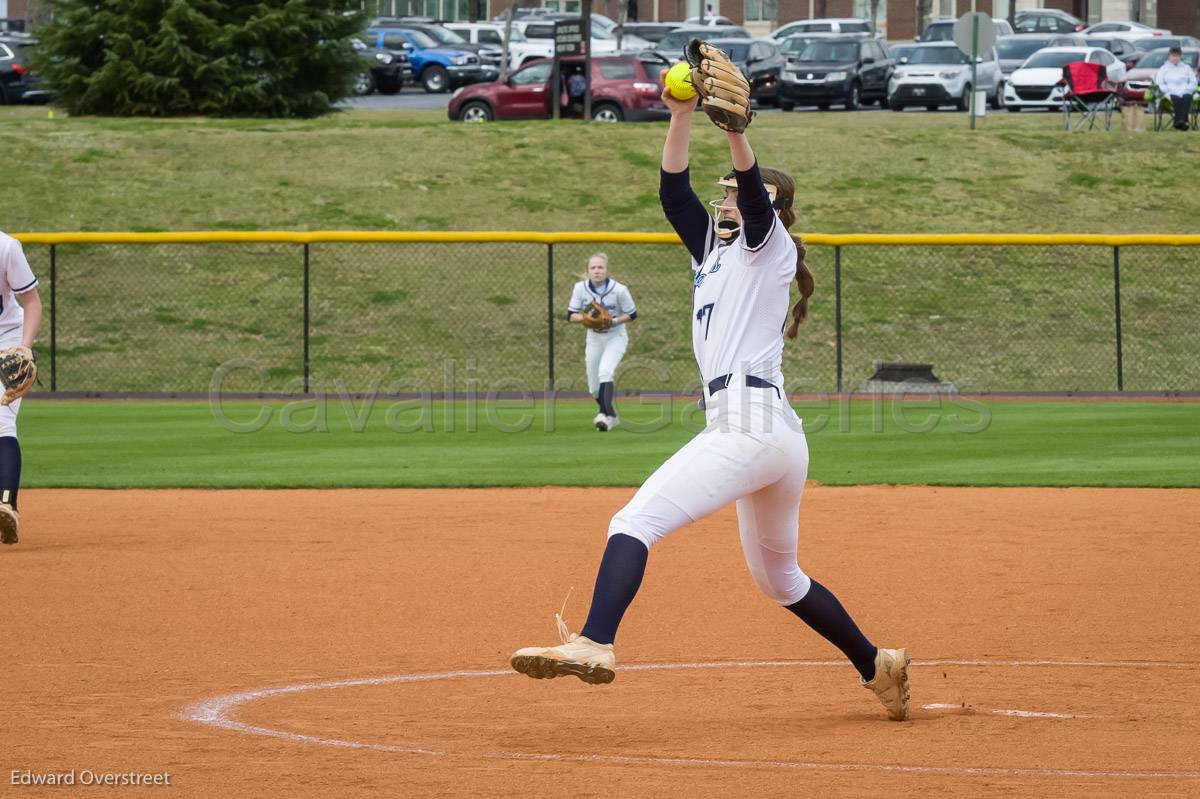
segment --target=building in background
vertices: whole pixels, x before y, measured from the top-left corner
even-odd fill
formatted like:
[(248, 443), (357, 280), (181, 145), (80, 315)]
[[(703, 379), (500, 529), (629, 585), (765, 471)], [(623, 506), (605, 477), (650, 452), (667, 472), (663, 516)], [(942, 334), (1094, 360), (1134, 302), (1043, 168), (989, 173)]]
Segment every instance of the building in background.
[[(954, 18), (975, 9), (1002, 19), (1010, 16), (1010, 3), (1015, 3), (1014, 11), (1042, 8), (1065, 10), (1087, 23), (1109, 20), (1136, 20), (1152, 26), (1170, 29), (1175, 33), (1200, 36), (1200, 0), (704, 0), (706, 15), (714, 14), (728, 17), (759, 35), (789, 21), (830, 17), (854, 17), (874, 20), (876, 27), (892, 40), (913, 39), (929, 22), (944, 18)], [(627, 4), (629, 17), (644, 21), (677, 21), (700, 15), (700, 0), (593, 0), (593, 10), (618, 20), (622, 6)], [(519, 0), (520, 7), (544, 7), (551, 10), (578, 12), (580, 0)], [(487, 0), (487, 19), (511, 5), (504, 0)], [(457, 0), (395, 0), (399, 3), (451, 4)]]
[[(703, 0), (705, 15), (718, 14), (729, 18), (760, 35), (789, 21), (829, 17), (854, 17), (873, 20), (878, 30), (884, 32), (889, 40), (914, 39), (929, 22), (976, 10), (1006, 19), (1010, 14), (1010, 2), (1015, 3), (1015, 11), (1042, 8), (1065, 10), (1088, 24), (1108, 20), (1135, 20), (1179, 34), (1200, 36), (1200, 0)], [(360, 0), (360, 7), (371, 16), (421, 16), (444, 20), (491, 19), (512, 6), (511, 0)], [(678, 21), (701, 14), (701, 0), (593, 0), (593, 10), (619, 21), (623, 9), (629, 18), (644, 21)], [(0, 20), (9, 19), (31, 26), (45, 5), (44, 0), (0, 0)], [(579, 13), (580, 0), (517, 0), (518, 7), (538, 7), (553, 11)]]

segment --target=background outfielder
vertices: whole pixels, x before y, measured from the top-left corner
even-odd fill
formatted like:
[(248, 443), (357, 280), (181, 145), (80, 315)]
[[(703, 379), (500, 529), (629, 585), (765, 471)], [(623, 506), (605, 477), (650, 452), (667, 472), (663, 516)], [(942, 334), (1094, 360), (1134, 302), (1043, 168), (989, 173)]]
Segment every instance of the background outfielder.
[[(662, 97), (672, 114), (662, 159), (660, 197), (664, 211), (692, 257), (693, 281), (692, 341), (705, 389), (707, 426), (647, 479), (632, 500), (612, 518), (587, 621), (581, 634), (571, 636), (559, 616), (561, 646), (523, 648), (510, 661), (516, 670), (537, 678), (573, 675), (591, 683), (610, 683), (615, 677), (614, 641), (618, 625), (641, 585), (651, 547), (666, 535), (735, 501), (742, 549), (753, 581), (767, 597), (789, 610), (843, 652), (859, 672), (862, 685), (874, 691), (894, 721), (908, 718), (908, 656), (904, 649), (878, 649), (866, 638), (832, 592), (802, 572), (797, 563), (799, 507), (807, 473), (808, 451), (802, 424), (787, 400), (781, 367), (784, 334), (793, 339), (806, 316), (814, 284), (802, 251), (786, 230), (793, 222), (794, 181), (783, 171), (760, 169), (743, 131), (750, 120), (748, 84), (722, 51), (694, 40), (689, 48), (694, 82), (705, 111), (727, 134), (734, 171), (719, 182), (725, 191), (712, 220), (690, 186), (687, 145), (695, 102), (677, 100), (665, 89)], [(789, 313), (789, 288), (795, 278), (801, 297)], [(700, 596), (698, 608), (710, 600)]]
[(628, 288), (608, 275), (608, 256), (603, 253), (596, 253), (589, 258), (586, 278), (574, 286), (567, 313), (568, 322), (583, 324), (587, 329), (585, 347), (585, 361), (589, 393), (596, 399), (600, 410), (594, 419), (595, 428), (602, 431), (612, 430), (620, 421), (614, 404), (615, 386), (615, 373), (628, 346), (627, 323), (637, 318), (637, 310)]
[(35, 277), (17, 240), (0, 231), (0, 376), (3, 380), (5, 391), (0, 403), (0, 543), (17, 544), (19, 523), (17, 501), (21, 469), (21, 452), (17, 437), (17, 417), (21, 402), (20, 396), (31, 386), (36, 376), (31, 349), (41, 323), (42, 308)]

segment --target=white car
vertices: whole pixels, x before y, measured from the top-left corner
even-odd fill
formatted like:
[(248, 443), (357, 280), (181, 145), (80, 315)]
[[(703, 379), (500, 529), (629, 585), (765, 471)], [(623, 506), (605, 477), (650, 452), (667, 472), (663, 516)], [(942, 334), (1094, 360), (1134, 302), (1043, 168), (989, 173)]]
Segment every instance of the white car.
[(830, 18), (828, 19), (813, 19), (796, 21), (785, 24), (773, 31), (765, 38), (773, 43), (778, 44), (790, 36), (816, 34), (859, 34), (868, 36), (875, 35), (868, 20), (857, 18)]
[(735, 26), (740, 24), (725, 16), (708, 14), (702, 19), (698, 16), (690, 17), (683, 22), (683, 26)]
[(1093, 47), (1048, 47), (1035, 53), (1010, 75), (1005, 87), (1005, 104), (1009, 111), (1019, 111), (1026, 108), (1042, 108), (1057, 109), (1061, 107), (1064, 87), (1061, 83), (1063, 76), (1063, 67), (1068, 64), (1081, 61), (1105, 65), (1108, 80), (1115, 84), (1123, 80), (1126, 70), (1125, 65), (1106, 49)]
[[(513, 20), (512, 27), (519, 30), (528, 40), (547, 42), (552, 48), (554, 39), (555, 19), (535, 18)], [(618, 52), (616, 39), (613, 35), (594, 25), (591, 32), (593, 54), (614, 54)]]
[[(528, 60), (553, 56), (553, 43), (546, 40), (528, 40), (518, 27), (514, 24), (509, 51), (512, 69), (518, 68)], [(503, 47), (505, 24), (484, 23), (452, 22), (445, 23), (445, 27), (473, 43), (492, 45)]]
[(1137, 39), (1141, 39), (1152, 36), (1170, 36), (1171, 32), (1165, 29), (1155, 28), (1136, 21), (1105, 21), (1093, 25), (1087, 28), (1083, 32), (1086, 36), (1103, 35), (1107, 37), (1118, 38), (1131, 42)]

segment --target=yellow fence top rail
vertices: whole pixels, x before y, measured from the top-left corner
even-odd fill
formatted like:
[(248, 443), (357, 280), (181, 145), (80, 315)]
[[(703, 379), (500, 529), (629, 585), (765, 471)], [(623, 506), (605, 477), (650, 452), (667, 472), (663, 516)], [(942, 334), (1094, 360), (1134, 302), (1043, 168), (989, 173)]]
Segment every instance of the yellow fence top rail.
[[(513, 242), (549, 244), (589, 243), (677, 244), (680, 239), (672, 233), (496, 231), (453, 232), (447, 231), (178, 231), (148, 233), (126, 232), (74, 232), (56, 233), (36, 232), (12, 234), (24, 244), (175, 244), (226, 243), (430, 243)], [(835, 234), (810, 233), (801, 234), (806, 244), (832, 246), (1010, 246), (1085, 245), (1110, 247), (1133, 246), (1200, 246), (1200, 234)]]

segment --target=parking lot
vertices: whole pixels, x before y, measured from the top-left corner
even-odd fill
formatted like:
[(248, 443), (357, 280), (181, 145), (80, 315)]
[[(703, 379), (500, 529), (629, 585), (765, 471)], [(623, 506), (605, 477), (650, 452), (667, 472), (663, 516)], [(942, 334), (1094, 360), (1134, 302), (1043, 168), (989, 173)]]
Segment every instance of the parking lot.
[[(389, 96), (377, 94), (361, 97), (350, 98), (341, 104), (345, 107), (359, 109), (386, 110), (404, 109), (415, 110), (445, 109), (451, 97), (451, 93), (430, 94), (417, 87), (406, 87), (401, 93)], [(855, 113), (874, 113), (883, 110), (876, 106), (865, 106)], [(779, 112), (777, 108), (756, 106), (756, 112), (773, 113)], [(806, 107), (797, 106), (796, 112), (818, 112), (817, 106)], [(922, 109), (905, 109), (904, 113), (929, 113)], [(947, 106), (941, 109), (940, 113), (959, 113)], [(987, 114), (1003, 113), (989, 108)], [(844, 113), (836, 106), (832, 113)]]

